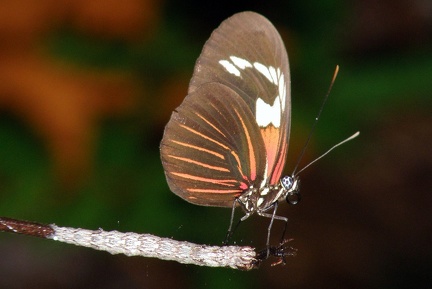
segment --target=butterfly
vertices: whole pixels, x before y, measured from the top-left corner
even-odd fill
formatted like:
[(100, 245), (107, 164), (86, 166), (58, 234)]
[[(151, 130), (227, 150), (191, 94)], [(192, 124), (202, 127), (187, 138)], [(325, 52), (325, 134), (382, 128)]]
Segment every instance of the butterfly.
[(295, 174), (282, 177), (288, 148), (291, 118), (291, 103), (290, 76), (288, 56), (281, 37), (271, 22), (261, 15), (253, 12), (240, 12), (223, 21), (206, 42), (200, 55), (196, 62), (193, 75), (189, 85), (188, 93), (181, 105), (173, 112), (164, 132), (163, 138), (160, 146), (162, 162), (168, 184), (172, 192), (191, 203), (205, 206), (232, 207), (231, 221), (227, 235), (231, 234), (235, 207), (240, 206), (246, 214), (239, 221), (243, 221), (253, 214), (271, 218), (267, 239), (267, 246), (269, 246), (270, 230), (274, 219), (283, 220), (287, 224), (288, 218), (276, 215), (278, 203), (283, 200), (293, 204), (300, 200), (300, 180)]

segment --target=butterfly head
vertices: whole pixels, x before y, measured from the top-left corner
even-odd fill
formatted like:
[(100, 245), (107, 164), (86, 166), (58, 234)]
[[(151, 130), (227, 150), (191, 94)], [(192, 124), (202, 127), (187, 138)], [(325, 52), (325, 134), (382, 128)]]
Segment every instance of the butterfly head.
[(281, 188), (282, 186), (284, 192), (281, 196), (281, 198), (286, 200), (288, 204), (294, 205), (298, 203), (301, 199), (300, 190), (300, 181), (299, 177), (294, 175), (291, 176), (287, 175), (289, 176), (285, 176), (280, 180)]

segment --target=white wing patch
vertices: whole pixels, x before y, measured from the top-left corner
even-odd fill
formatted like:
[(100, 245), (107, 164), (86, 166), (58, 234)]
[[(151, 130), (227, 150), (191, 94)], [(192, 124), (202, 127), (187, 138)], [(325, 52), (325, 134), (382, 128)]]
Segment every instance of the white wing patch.
[(271, 82), (274, 83), (269, 71), (269, 69), (264, 65), (260, 63), (256, 62), (254, 64), (254, 68), (256, 69), (263, 75)]
[(252, 64), (248, 61), (244, 59), (235, 56), (231, 56), (230, 58), (233, 63), (241, 69), (243, 70), (247, 67), (251, 68), (252, 66)]
[(256, 121), (259, 127), (266, 127), (270, 124), (272, 124), (277, 128), (281, 127), (280, 126), (281, 118), (281, 110), (280, 101), (279, 97), (277, 97), (274, 102), (272, 106), (266, 103), (260, 98), (257, 99), (256, 106)]
[[(282, 106), (281, 109), (283, 111), (285, 110), (285, 106), (286, 92), (286, 86), (283, 74), (278, 73), (280, 74), (278, 86), (279, 93), (278, 97), (280, 100)], [(278, 71), (279, 73), (279, 68)]]
[(274, 67), (270, 66), (266, 66), (260, 63), (256, 62), (254, 64), (254, 68), (269, 80), (273, 84), (277, 85), (278, 89), (278, 94), (275, 99), (273, 105), (265, 103), (261, 98), (258, 98), (256, 104), (256, 110), (255, 115), (257, 123), (260, 127), (266, 127), (270, 124), (273, 124), (276, 128), (280, 127), (282, 115), (285, 109), (286, 93), (286, 85), (284, 75), (279, 68), (275, 69)]
[(235, 75), (236, 76), (241, 77), (240, 72), (234, 65), (227, 60), (220, 60), (219, 63), (230, 73)]
[(256, 102), (256, 107), (255, 116), (257, 124), (261, 127), (266, 127), (272, 123), (277, 128), (279, 128), (281, 123), (281, 117), (285, 109), (286, 93), (286, 85), (284, 75), (279, 68), (276, 68), (272, 66), (267, 66), (261, 63), (257, 62), (252, 63), (242, 58), (235, 56), (230, 56), (228, 60), (220, 60), (219, 62), (229, 73), (241, 78), (241, 71), (247, 68), (254, 68), (260, 73), (271, 83), (278, 87), (278, 94), (275, 99), (273, 104), (266, 104), (262, 98), (258, 98)]

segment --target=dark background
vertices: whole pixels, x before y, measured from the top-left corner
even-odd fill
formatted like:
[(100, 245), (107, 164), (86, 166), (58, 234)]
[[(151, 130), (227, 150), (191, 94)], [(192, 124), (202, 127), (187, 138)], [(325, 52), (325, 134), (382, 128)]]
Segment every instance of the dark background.
[[(292, 82), (292, 129), (286, 173), (290, 173), (303, 145), (328, 86), (336, 63), (341, 66), (340, 72), (303, 162), (309, 162), (333, 145), (358, 130), (362, 132), (359, 138), (341, 147), (302, 173), (302, 201), (298, 206), (281, 205), (278, 213), (289, 218), (288, 234), (299, 253), (286, 266), (272, 267), (267, 264), (252, 272), (198, 267), (153, 259), (119, 256), (40, 239), (0, 233), (0, 288), (375, 288), (432, 288), (432, 148), (432, 4), (428, 0), (284, 1), (165, 1), (151, 0), (103, 1), (5, 0), (0, 5), (0, 215), (64, 226), (148, 233), (206, 244), (222, 244), (229, 221), (230, 209), (193, 206), (169, 192), (160, 161), (158, 146), (171, 112), (185, 96), (195, 61), (205, 41), (221, 21), (238, 11), (251, 10), (264, 14), (280, 31), (289, 54)], [(265, 239), (268, 220), (254, 216), (241, 225), (233, 241), (239, 244), (261, 247)], [(281, 224), (276, 224), (274, 231), (281, 230)]]

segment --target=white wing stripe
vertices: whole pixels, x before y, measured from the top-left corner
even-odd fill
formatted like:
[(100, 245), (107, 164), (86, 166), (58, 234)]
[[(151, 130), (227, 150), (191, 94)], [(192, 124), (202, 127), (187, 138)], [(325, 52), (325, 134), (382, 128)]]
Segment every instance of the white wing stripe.
[(272, 83), (274, 83), (272, 78), (268, 69), (265, 65), (261, 64), (262, 63), (255, 62), (254, 65), (255, 69), (256, 69), (262, 74)]
[(251, 68), (252, 66), (252, 64), (248, 61), (244, 59), (234, 56), (230, 56), (231, 61), (238, 67), (243, 70), (247, 67)]
[(232, 64), (229, 61), (225, 60), (220, 60), (219, 62), (229, 73), (233, 74), (238, 77), (240, 77), (240, 71)]
[(279, 79), (278, 88), (279, 94), (278, 99), (279, 97), (282, 107), (282, 111), (286, 110), (285, 109), (286, 91), (285, 81), (284, 78), (283, 73)]
[(276, 71), (274, 67), (270, 66), (269, 69), (270, 73), (272, 77), (273, 81), (274, 84), (278, 84), (278, 79)]

